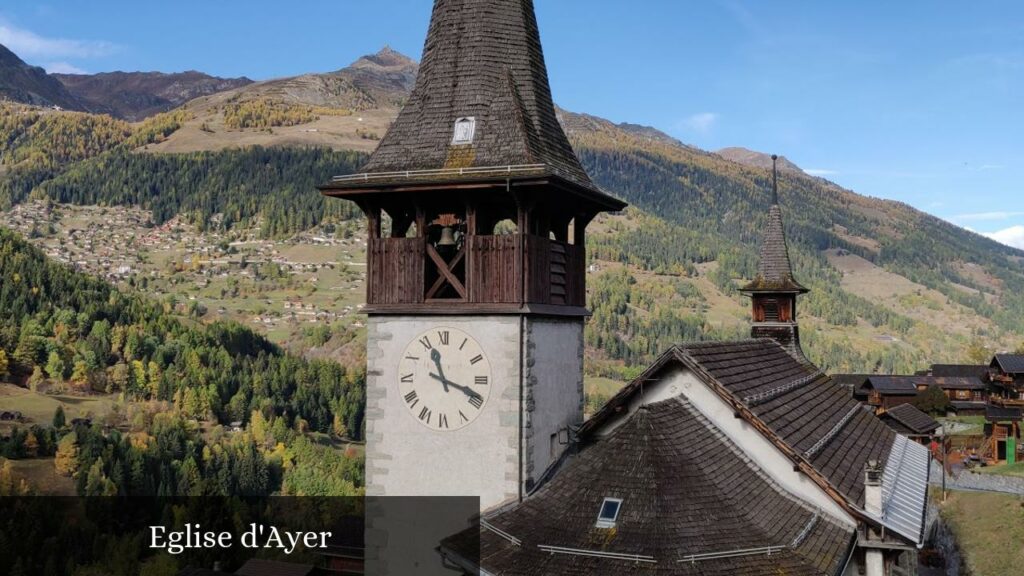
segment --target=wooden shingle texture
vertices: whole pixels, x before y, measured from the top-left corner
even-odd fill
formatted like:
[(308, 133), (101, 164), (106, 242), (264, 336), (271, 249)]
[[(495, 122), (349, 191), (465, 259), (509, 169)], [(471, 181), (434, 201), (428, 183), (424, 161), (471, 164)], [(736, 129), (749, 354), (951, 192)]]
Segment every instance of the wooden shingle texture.
[(777, 203), (771, 206), (768, 215), (766, 225), (766, 231), (760, 247), (758, 272), (755, 278), (740, 290), (749, 292), (768, 291), (797, 292), (806, 292), (807, 290), (795, 280), (788, 252), (781, 209)]
[(766, 338), (738, 341), (691, 343), (675, 346), (665, 354), (645, 373), (625, 387), (584, 424), (580, 434), (590, 434), (623, 410), (646, 383), (657, 379), (667, 364), (678, 363), (696, 372), (699, 377), (712, 384), (731, 401), (747, 409), (769, 430), (772, 437), (813, 467), (850, 503), (860, 508), (864, 506), (864, 468), (869, 458), (885, 463), (896, 434), (849, 395), (848, 390), (833, 383), (829, 377), (805, 360), (799, 360), (787, 352), (778, 342)]
[[(556, 117), (532, 0), (436, 0), (415, 87), (400, 113), (361, 172), (371, 174), (444, 169), (538, 165), (539, 171), (549, 173), (603, 196), (582, 167)], [(475, 136), (471, 144), (453, 144), (454, 127), (458, 118), (475, 118)], [(444, 178), (458, 180), (458, 175)]]
[[(834, 523), (788, 494), (744, 455), (685, 399), (673, 398), (640, 408), (612, 433), (584, 447), (549, 482), (518, 505), (495, 514), (486, 521), (521, 541), (518, 546), (487, 529), (481, 531), (481, 566), (489, 573), (502, 576), (659, 574), (715, 576), (769, 574), (812, 575), (836, 574), (842, 568), (854, 537), (853, 530)], [(545, 552), (538, 546), (558, 546), (577, 550), (639, 555), (653, 559), (655, 563)], [(615, 528), (596, 528), (598, 511), (605, 497), (622, 498), (621, 511)], [(780, 547), (771, 554), (680, 562), (691, 554), (716, 554), (770, 546)]]

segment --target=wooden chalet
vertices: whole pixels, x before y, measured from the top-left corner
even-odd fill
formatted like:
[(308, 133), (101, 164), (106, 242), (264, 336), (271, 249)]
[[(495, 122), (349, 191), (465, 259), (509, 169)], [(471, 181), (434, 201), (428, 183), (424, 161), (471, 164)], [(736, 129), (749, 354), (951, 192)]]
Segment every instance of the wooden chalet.
[(975, 378), (983, 381), (987, 375), (989, 367), (985, 365), (951, 364), (933, 364), (930, 368), (921, 375), (941, 377), (952, 377)]
[(1010, 464), (1018, 462), (1024, 455), (1024, 446), (1021, 442), (1022, 432), (1021, 422), (1024, 418), (1024, 408), (991, 404), (986, 409), (985, 417), (986, 421), (984, 432), (986, 438), (982, 450), (982, 459), (989, 465), (1005, 463)]
[(887, 410), (899, 405), (913, 403), (919, 394), (931, 387), (939, 387), (950, 401), (952, 410), (961, 415), (984, 415), (989, 397), (989, 386), (977, 376), (887, 375), (833, 375), (834, 378), (851, 386), (854, 398), (879, 410)]
[(925, 446), (940, 427), (939, 423), (933, 418), (911, 404), (900, 404), (878, 414), (880, 419), (897, 433), (905, 436)]
[(585, 316), (585, 226), (598, 212), (623, 209), (627, 204), (599, 190), (582, 168), (556, 118), (532, 2), (484, 0), (451, 1), (437, 0), (434, 7), (417, 82), (405, 106), (359, 174), (337, 177), (320, 189), (325, 196), (352, 200), (364, 211), (369, 221), (367, 311), (372, 314), (438, 313), (532, 313), (567, 316)]
[(928, 381), (924, 382), (922, 390), (932, 385), (940, 387), (949, 399), (953, 411), (962, 416), (971, 415), (983, 415), (990, 397), (989, 386), (983, 381), (976, 377), (931, 377)]
[(885, 410), (903, 404), (912, 403), (919, 393), (918, 382), (921, 377), (911, 376), (877, 375), (869, 375), (864, 378), (860, 385), (854, 389), (854, 397), (858, 400), (878, 409)]
[(993, 404), (1003, 407), (1024, 408), (1024, 354), (996, 354), (989, 365), (988, 379), (992, 386), (993, 392), (991, 398)]

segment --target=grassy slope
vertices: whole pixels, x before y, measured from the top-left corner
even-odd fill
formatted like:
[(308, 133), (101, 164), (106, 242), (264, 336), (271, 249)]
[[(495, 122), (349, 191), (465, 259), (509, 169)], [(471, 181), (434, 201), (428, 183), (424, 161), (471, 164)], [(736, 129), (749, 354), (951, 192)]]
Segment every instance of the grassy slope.
[(951, 492), (947, 501), (941, 508), (942, 515), (952, 528), (972, 574), (979, 576), (999, 576), (1018, 573), (1024, 562), (1024, 504), (1019, 497), (1001, 494), (964, 492)]

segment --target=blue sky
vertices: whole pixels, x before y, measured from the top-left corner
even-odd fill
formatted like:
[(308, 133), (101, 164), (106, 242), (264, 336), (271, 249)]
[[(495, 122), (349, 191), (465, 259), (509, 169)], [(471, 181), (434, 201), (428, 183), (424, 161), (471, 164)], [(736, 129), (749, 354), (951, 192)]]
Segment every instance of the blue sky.
[[(684, 141), (711, 150), (734, 145), (783, 154), (804, 168), (863, 194), (899, 200), (980, 232), (1000, 234), (1000, 240), (1024, 246), (1024, 3), (1015, 0), (978, 2), (892, 1), (861, 0), (854, 2), (704, 0), (535, 0), (556, 102), (568, 109), (657, 127)], [(387, 44), (418, 59), (430, 14), (429, 0), (227, 1), (124, 2), (67, 0), (0, 5), (0, 41), (30, 62), (55, 70), (201, 70), (212, 74), (260, 79), (336, 69)]]

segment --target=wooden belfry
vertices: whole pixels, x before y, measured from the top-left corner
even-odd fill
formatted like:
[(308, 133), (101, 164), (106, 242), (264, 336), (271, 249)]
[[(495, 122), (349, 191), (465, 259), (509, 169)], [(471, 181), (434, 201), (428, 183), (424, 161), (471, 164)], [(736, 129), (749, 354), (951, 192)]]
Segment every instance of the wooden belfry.
[(773, 154), (772, 193), (772, 204), (768, 214), (767, 228), (760, 250), (758, 273), (750, 283), (739, 290), (752, 298), (752, 336), (774, 338), (795, 352), (799, 350), (799, 335), (796, 310), (797, 296), (809, 291), (794, 279), (787, 246), (781, 210), (778, 199), (777, 156)]
[(356, 201), (369, 219), (367, 304), (369, 313), (530, 313), (576, 316), (585, 314), (585, 227), (598, 212), (623, 209), (626, 204), (600, 191), (584, 172), (556, 118), (531, 0), (436, 0), (416, 86), (404, 108), (360, 173), (336, 178), (320, 188), (324, 195)]

